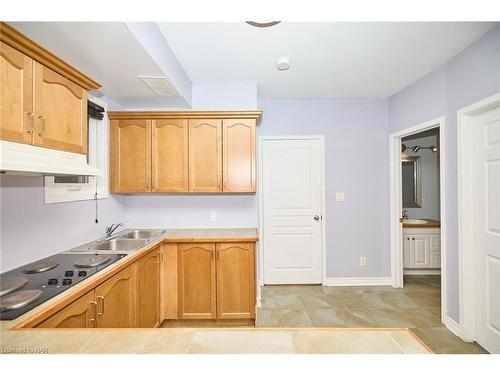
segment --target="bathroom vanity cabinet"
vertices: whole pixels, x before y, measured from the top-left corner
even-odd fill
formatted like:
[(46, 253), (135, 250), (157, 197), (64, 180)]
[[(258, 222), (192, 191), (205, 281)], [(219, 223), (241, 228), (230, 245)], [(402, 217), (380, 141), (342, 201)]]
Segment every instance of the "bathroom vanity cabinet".
[(441, 243), (440, 228), (404, 228), (403, 233), (403, 261), (405, 269), (441, 269)]

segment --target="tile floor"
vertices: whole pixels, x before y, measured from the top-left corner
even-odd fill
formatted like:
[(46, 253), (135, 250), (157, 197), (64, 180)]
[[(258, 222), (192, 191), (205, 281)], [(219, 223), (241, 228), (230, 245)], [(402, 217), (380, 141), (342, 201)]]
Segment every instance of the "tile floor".
[(266, 286), (262, 288), (262, 307), (257, 310), (256, 327), (335, 327), (350, 328), (357, 327), (374, 328), (378, 327), (383, 328), (395, 327), (400, 328), (409, 328), (436, 353), (485, 353), (484, 349), (474, 343), (465, 343), (441, 324), (440, 291), (440, 276), (405, 276), (405, 288), (395, 289), (389, 286), (351, 287), (328, 287), (316, 285)]

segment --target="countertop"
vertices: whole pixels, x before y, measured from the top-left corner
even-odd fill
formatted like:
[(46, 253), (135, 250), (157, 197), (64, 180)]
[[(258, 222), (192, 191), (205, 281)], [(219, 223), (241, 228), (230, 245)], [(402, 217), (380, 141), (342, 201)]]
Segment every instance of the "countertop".
[[(256, 228), (238, 228), (236, 229), (167, 229), (164, 235), (148, 243), (140, 249), (132, 251), (119, 251), (119, 253), (125, 253), (128, 255), (71, 288), (40, 305), (23, 315), (13, 320), (7, 321), (0, 321), (0, 334), (2, 341), (1, 345), (3, 345), (4, 334), (6, 330), (11, 330), (11, 332), (19, 332), (27, 330), (33, 330), (33, 328), (22, 328), (18, 330), (12, 330), (16, 326), (23, 325), (41, 313), (61, 303), (69, 303), (75, 300), (91, 289), (100, 284), (107, 275), (113, 275), (134, 262), (150, 250), (164, 242), (230, 242), (234, 241), (245, 242), (253, 242), (258, 240), (258, 232)], [(97, 251), (100, 253), (111, 253), (108, 251)], [(57, 329), (48, 329), (53, 332)]]
[(440, 222), (435, 220), (426, 219), (424, 220), (428, 220), (428, 222), (423, 224), (415, 224), (403, 223), (403, 228), (440, 228)]

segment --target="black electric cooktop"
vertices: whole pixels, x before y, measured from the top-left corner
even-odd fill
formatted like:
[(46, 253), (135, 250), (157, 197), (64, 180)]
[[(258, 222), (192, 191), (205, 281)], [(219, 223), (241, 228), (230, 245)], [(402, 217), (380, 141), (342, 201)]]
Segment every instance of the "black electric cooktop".
[(125, 254), (74, 254), (60, 253), (12, 270), (0, 275), (0, 320), (13, 320), (41, 304), (107, 267), (127, 255)]

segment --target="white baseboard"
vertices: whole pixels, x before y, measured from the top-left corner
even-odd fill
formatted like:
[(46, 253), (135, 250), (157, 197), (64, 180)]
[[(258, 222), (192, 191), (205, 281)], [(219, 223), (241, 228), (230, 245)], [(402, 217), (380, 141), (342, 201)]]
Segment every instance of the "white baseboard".
[(391, 277), (379, 277), (357, 278), (351, 278), (327, 278), (326, 283), (327, 286), (374, 286), (387, 285), (391, 285)]
[(441, 275), (441, 270), (439, 269), (404, 269), (403, 271), (403, 275)]
[(459, 337), (461, 337), (460, 332), (461, 332), (460, 325), (454, 320), (448, 316), (444, 316), (444, 322), (443, 322), (446, 328), (447, 328), (454, 334)]

